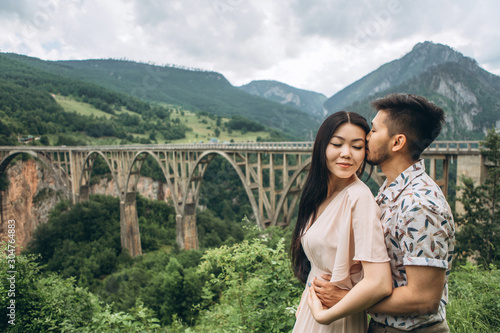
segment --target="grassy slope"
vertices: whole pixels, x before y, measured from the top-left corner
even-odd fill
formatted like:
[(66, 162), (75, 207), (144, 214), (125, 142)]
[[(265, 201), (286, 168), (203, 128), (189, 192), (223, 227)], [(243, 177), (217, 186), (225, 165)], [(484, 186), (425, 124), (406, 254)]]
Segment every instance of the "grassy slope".
[(54, 95), (56, 102), (67, 112), (75, 112), (78, 114), (86, 116), (93, 116), (97, 118), (103, 118), (110, 119), (116, 117), (112, 115), (103, 111), (97, 109), (93, 106), (89, 104), (81, 102), (76, 101), (68, 97), (63, 96), (59, 95)]
[[(182, 116), (180, 110), (176, 110), (172, 115), (172, 119), (179, 118), (187, 126), (194, 130), (186, 133), (186, 139), (173, 140), (172, 143), (190, 143), (204, 141), (202, 142), (207, 142), (212, 138), (216, 138), (214, 131), (216, 127), (216, 121), (205, 116), (198, 117), (196, 114), (189, 111), (184, 110), (184, 116)], [(256, 141), (257, 137), (266, 138), (269, 134), (263, 131), (259, 132), (248, 132), (242, 135), (241, 131), (232, 131), (231, 135), (223, 126), (219, 126), (220, 135), (217, 139), (222, 142), (227, 141), (229, 142), (232, 139), (237, 142), (248, 141)], [(228, 122), (230, 118), (221, 118), (221, 124)], [(203, 121), (207, 121), (206, 125)]]
[[(177, 140), (169, 141), (169, 143), (179, 143), (208, 142), (211, 138), (215, 138), (216, 121), (205, 116), (199, 116), (190, 111), (177, 108), (170, 117), (173, 119), (179, 118), (181, 123), (194, 130), (186, 132), (186, 138)], [(75, 112), (81, 115), (110, 119), (118, 117), (97, 109), (93, 106), (89, 104), (77, 101), (68, 97), (56, 95), (54, 100), (67, 112)], [(230, 135), (223, 125), (219, 127), (220, 132), (219, 141), (229, 141), (232, 139), (237, 142), (246, 141), (256, 141), (257, 137), (266, 138), (269, 134), (266, 132), (248, 132), (242, 135), (241, 131), (233, 131)], [(92, 138), (79, 134), (75, 133), (76, 137), (87, 140), (92, 145), (98, 145), (102, 144), (109, 145), (116, 145), (120, 144), (120, 140), (116, 138)], [(127, 113), (134, 115), (138, 114), (125, 109), (116, 112), (116, 114)], [(143, 134), (131, 133), (135, 137), (149, 137), (149, 133)], [(163, 138), (157, 136), (159, 144), (167, 143)], [(228, 121), (228, 118), (221, 118), (222, 124)], [(49, 136), (50, 141), (55, 143), (55, 137)]]

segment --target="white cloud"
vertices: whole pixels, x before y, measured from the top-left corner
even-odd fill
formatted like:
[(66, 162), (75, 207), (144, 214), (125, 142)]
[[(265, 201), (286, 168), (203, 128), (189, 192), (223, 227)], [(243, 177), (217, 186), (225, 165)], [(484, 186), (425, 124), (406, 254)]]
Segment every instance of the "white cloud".
[(250, 0), (209, 0), (205, 1), (185, 0), (109, 0), (105, 2), (94, 0), (49, 0), (43, 3), (27, 0), (7, 0), (0, 3), (0, 23), (3, 29), (0, 38), (0, 49), (4, 52), (14, 52), (51, 60), (101, 58), (123, 58), (160, 64), (171, 63), (217, 71), (223, 74), (235, 85), (241, 85), (255, 79), (273, 79), (301, 88), (321, 92), (329, 96), (387, 62), (398, 58), (409, 52), (416, 43), (428, 40), (448, 45), (468, 56), (475, 58), (483, 68), (500, 75), (500, 25), (496, 14), (500, 5), (492, 0), (482, 2), (480, 6), (470, 1), (442, 1), (380, 0), (374, 1), (320, 0), (313, 2), (302, 0), (280, 1)]

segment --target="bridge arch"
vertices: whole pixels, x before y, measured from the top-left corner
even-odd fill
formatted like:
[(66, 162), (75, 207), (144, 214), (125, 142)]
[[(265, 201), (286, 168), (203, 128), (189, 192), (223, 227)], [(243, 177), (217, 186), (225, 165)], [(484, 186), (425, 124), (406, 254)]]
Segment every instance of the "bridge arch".
[[(304, 163), (300, 168), (296, 170), (288, 182), (283, 189), (283, 193), (278, 202), (276, 208), (276, 213), (272, 221), (271, 225), (277, 225), (279, 214), (283, 208), (284, 204), (293, 185), (298, 178), (311, 164), (312, 159), (310, 156)], [(289, 211), (293, 214), (298, 198), (296, 198), (290, 206)], [(300, 189), (302, 190), (307, 178), (306, 176), (303, 181), (299, 185)], [(283, 221), (288, 224), (292, 216), (289, 216), (287, 221)]]
[[(137, 188), (139, 177), (131, 177), (134, 175), (139, 173), (145, 160), (146, 160), (147, 156), (151, 156), (156, 162), (162, 171), (164, 177), (168, 187), (173, 195), (173, 185), (170, 180), (168, 172), (162, 164), (157, 154), (156, 154), (151, 151), (147, 150), (143, 150), (136, 153), (132, 159), (129, 169), (126, 176), (126, 182), (124, 188), (127, 192), (135, 192)], [(177, 200), (172, 200), (174, 204), (175, 211), (179, 214), (180, 212), (180, 208)]]
[[(213, 159), (217, 155), (221, 156), (229, 162), (236, 172), (240, 179), (248, 197), (258, 226), (262, 229), (264, 228), (263, 222), (260, 217), (259, 214), (258, 206), (253, 193), (246, 181), (246, 177), (242, 170), (232, 158), (225, 152), (214, 150), (208, 150), (201, 154), (191, 168), (184, 193), (182, 202), (183, 202), (181, 211), (183, 216), (185, 214), (186, 204), (189, 194), (189, 189), (194, 177), (200, 177), (200, 184), (209, 164)], [(200, 175), (195, 175), (195, 174), (203, 160), (208, 160)], [(196, 193), (192, 193), (194, 200), (194, 204), (197, 204), (199, 197), (200, 186), (195, 189)]]
[[(90, 151), (85, 157), (81, 166), (82, 171), (79, 178), (78, 183), (78, 192), (80, 200), (84, 200), (88, 199), (90, 187), (90, 178), (93, 167), (95, 160), (95, 156), (97, 155), (102, 157), (106, 163), (109, 169), (116, 184), (118, 192), (118, 197), (122, 198), (121, 184), (120, 183), (118, 178), (117, 180), (116, 173), (112, 171), (115, 170), (110, 163), (109, 159), (100, 151)], [(91, 161), (88, 168), (85, 166)]]
[[(68, 181), (67, 176), (62, 170), (58, 170), (54, 169), (53, 164), (42, 154), (38, 153), (34, 151), (27, 150), (18, 151), (20, 150), (13, 150), (6, 156), (0, 161), (0, 174), (4, 174), (7, 168), (13, 159), (19, 155), (23, 154), (27, 154), (34, 157), (39, 161), (51, 172), (58, 183), (59, 187), (64, 189), (64, 194), (68, 199), (70, 196), (70, 189), (68, 185)], [(62, 172), (64, 178), (60, 176)]]

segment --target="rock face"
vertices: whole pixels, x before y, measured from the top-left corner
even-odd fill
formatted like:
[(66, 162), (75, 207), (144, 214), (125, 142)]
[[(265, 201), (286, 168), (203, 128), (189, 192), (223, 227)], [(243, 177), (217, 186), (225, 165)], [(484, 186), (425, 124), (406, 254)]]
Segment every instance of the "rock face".
[(326, 114), (323, 108), (323, 104), (327, 98), (322, 94), (293, 87), (277, 81), (261, 80), (253, 81), (239, 88), (247, 93), (265, 98), (269, 100), (277, 102), (284, 105), (288, 105), (304, 111), (311, 115), (322, 119)]
[[(155, 181), (148, 177), (140, 177), (137, 186), (137, 191), (143, 196), (149, 199), (154, 200), (161, 200), (166, 202), (170, 195), (170, 190), (166, 183)], [(98, 184), (95, 184), (90, 187), (90, 194), (100, 194), (104, 195), (117, 196), (118, 190), (115, 182), (113, 179), (109, 180), (106, 178), (102, 178)]]
[(39, 224), (47, 221), (49, 212), (62, 197), (62, 190), (57, 188), (55, 179), (51, 173), (46, 169), (41, 167), (35, 160), (31, 159), (26, 161), (19, 161), (11, 165), (7, 171), (7, 177), (9, 181), (8, 189), (0, 192), (2, 209), (1, 214), (1, 220), (0, 235), (1, 239), (5, 239), (7, 232), (7, 220), (15, 220), (16, 228), (16, 248), (18, 251), (25, 247), (32, 236), (33, 232)]
[[(16, 248), (18, 252), (27, 246), (33, 235), (34, 230), (41, 224), (47, 223), (50, 211), (63, 199), (69, 199), (62, 188), (58, 187), (54, 175), (45, 167), (33, 159), (12, 163), (7, 170), (7, 177), (9, 181), (8, 188), (4, 191), (0, 191), (1, 208), (0, 239), (4, 240), (7, 236), (7, 220), (15, 220), (16, 229)], [(149, 199), (166, 201), (170, 196), (170, 191), (166, 184), (158, 182), (146, 177), (140, 177), (138, 184), (138, 192)], [(101, 194), (117, 196), (117, 192), (115, 181), (104, 178), (97, 184), (93, 185), (90, 189), (90, 194)]]

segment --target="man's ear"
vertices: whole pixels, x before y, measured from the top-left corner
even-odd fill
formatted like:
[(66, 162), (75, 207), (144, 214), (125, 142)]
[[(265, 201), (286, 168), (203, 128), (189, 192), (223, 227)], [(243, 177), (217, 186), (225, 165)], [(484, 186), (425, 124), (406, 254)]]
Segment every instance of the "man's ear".
[(405, 146), (407, 142), (406, 136), (403, 134), (396, 134), (391, 138), (392, 146), (392, 151), (394, 152), (401, 151)]

